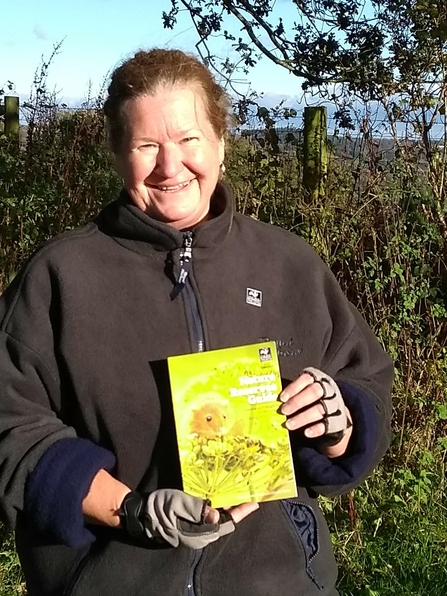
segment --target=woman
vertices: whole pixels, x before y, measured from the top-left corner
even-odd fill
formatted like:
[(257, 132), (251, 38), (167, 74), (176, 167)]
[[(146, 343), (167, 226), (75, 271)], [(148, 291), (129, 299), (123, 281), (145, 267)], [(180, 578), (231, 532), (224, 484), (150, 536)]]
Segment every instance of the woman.
[[(224, 161), (227, 102), (223, 92), (200, 61), (179, 51), (155, 50), (138, 53), (114, 71), (105, 108), (112, 146), (125, 188), (119, 198), (104, 209), (93, 223), (52, 240), (32, 257), (1, 299), (0, 493), (3, 516), (16, 530), (17, 546), (31, 596), (149, 595), (246, 596), (335, 595), (336, 569), (328, 531), (315, 495), (336, 495), (352, 489), (372, 471), (388, 448), (392, 367), (367, 325), (344, 297), (335, 279), (309, 246), (295, 235), (234, 213), (230, 189), (220, 181)], [(240, 504), (221, 512), (179, 490), (179, 474), (170, 411), (166, 359), (170, 355), (254, 343), (266, 338), (277, 341), (284, 385), (280, 398), (293, 445), (299, 498), (258, 504)], [(256, 304), (247, 297), (256, 290)]]

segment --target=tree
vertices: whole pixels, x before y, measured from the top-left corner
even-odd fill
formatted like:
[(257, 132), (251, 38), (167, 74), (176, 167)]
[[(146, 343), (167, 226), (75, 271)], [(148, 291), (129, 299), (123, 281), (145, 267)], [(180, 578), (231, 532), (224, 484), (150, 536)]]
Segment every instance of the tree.
[[(287, 22), (278, 12), (282, 5), (278, 8), (273, 0), (171, 0), (171, 11), (163, 14), (164, 27), (173, 28), (181, 7), (189, 12), (199, 36), (199, 45), (205, 47), (208, 59), (213, 63), (214, 57), (207, 50), (207, 42), (212, 35), (223, 35), (240, 55), (242, 64), (248, 69), (257, 62), (259, 53), (266, 56), (276, 64), (288, 70), (293, 74), (304, 79), (304, 89), (314, 86), (355, 81), (357, 85), (366, 86), (386, 67), (383, 57), (386, 38), (380, 26), (380, 20), (374, 6), (376, 2), (368, 0), (290, 0), (288, 13), (294, 12), (293, 20)], [(232, 17), (238, 21), (244, 36), (237, 38), (226, 29), (226, 17)], [(236, 65), (226, 61), (220, 66), (228, 75)]]
[[(246, 73), (263, 56), (295, 75), (302, 88), (336, 104), (336, 118), (342, 127), (353, 128), (353, 99), (361, 100), (362, 113), (358, 128), (364, 135), (373, 134), (368, 116), (368, 102), (380, 105), (388, 120), (388, 127), (402, 155), (406, 156), (405, 165), (410, 180), (421, 165), (421, 151), (427, 166), (427, 176), (433, 191), (438, 221), (447, 240), (447, 201), (446, 197), (447, 153), (439, 138), (446, 138), (445, 104), (447, 99), (447, 3), (443, 0), (285, 0), (280, 3), (273, 0), (171, 0), (171, 11), (163, 13), (164, 27), (173, 28), (180, 10), (189, 12), (198, 35), (197, 49), (207, 64), (222, 74), (231, 85), (236, 70), (241, 67)], [(235, 62), (228, 58), (220, 59), (211, 52), (209, 42), (213, 36), (224, 36), (239, 57)], [(230, 19), (240, 27), (241, 37), (231, 33), (228, 24)], [(243, 97), (238, 111), (243, 114), (246, 101)], [(412, 139), (410, 144), (403, 142), (402, 136)]]
[[(246, 72), (255, 65), (262, 55), (301, 79), (304, 91), (316, 88), (326, 96), (337, 95), (333, 88), (356, 95), (365, 100), (380, 100), (386, 95), (414, 92), (414, 85), (444, 84), (447, 49), (447, 3), (443, 0), (288, 0), (280, 4), (273, 0), (171, 0), (171, 10), (163, 13), (164, 27), (173, 29), (180, 10), (188, 11), (199, 37), (197, 48), (205, 61), (224, 75), (230, 81), (236, 68), (243, 68)], [(235, 63), (225, 57), (222, 61), (209, 50), (209, 40), (215, 36), (223, 36), (240, 57)], [(230, 18), (240, 26), (243, 36), (237, 38), (226, 26)], [(280, 13), (281, 8), (287, 16), (286, 20)]]

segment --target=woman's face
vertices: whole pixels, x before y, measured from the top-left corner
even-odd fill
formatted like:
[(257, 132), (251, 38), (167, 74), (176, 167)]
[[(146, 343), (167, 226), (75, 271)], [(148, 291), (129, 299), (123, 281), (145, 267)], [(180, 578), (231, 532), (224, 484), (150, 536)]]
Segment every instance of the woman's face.
[(118, 170), (123, 177), (125, 186), (134, 204), (153, 218), (167, 223), (179, 230), (190, 228), (207, 218), (212, 194), (218, 181), (220, 166), (224, 157), (224, 140), (217, 137), (207, 116), (204, 104), (199, 93), (191, 87), (163, 87), (155, 94), (129, 100), (125, 106), (125, 137), (117, 159)]

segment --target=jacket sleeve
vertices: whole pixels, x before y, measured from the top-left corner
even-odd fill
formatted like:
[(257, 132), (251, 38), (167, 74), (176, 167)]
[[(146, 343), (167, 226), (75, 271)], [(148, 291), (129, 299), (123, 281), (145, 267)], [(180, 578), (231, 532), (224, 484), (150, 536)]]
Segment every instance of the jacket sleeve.
[(18, 516), (23, 515), (35, 530), (49, 532), (57, 540), (67, 543), (80, 544), (89, 541), (91, 536), (84, 528), (81, 506), (82, 501), (96, 472), (103, 467), (110, 469), (114, 464), (114, 455), (89, 441), (77, 437), (76, 431), (64, 422), (57, 413), (64, 389), (58, 371), (51, 311), (55, 303), (54, 288), (49, 271), (39, 263), (34, 267), (30, 262), (16, 278), (0, 299), (0, 516), (11, 528), (16, 526)]
[(338, 384), (346, 404), (350, 411), (353, 419), (353, 432), (347, 452), (340, 458), (328, 458), (312, 446), (312, 440), (302, 440), (302, 434), (292, 433), (292, 441), (301, 472), (306, 476), (306, 485), (321, 495), (333, 496), (345, 493), (356, 487), (369, 475), (382, 459), (390, 443), (391, 399), (391, 387), (393, 379), (393, 367), (391, 359), (385, 352), (369, 327), (357, 310), (347, 299), (330, 271), (326, 270), (324, 281), (320, 286), (320, 297), (324, 302), (330, 324), (326, 331), (323, 354), (319, 365), (313, 364), (332, 377)]
[(2, 516), (9, 525), (15, 526), (17, 512), (24, 510), (24, 489), (28, 475), (44, 452), (54, 442), (64, 438), (75, 436), (75, 431), (61, 422), (50, 408), (51, 395), (59, 391), (57, 378), (38, 354), (30, 347), (25, 345), (2, 330), (0, 334), (0, 502)]

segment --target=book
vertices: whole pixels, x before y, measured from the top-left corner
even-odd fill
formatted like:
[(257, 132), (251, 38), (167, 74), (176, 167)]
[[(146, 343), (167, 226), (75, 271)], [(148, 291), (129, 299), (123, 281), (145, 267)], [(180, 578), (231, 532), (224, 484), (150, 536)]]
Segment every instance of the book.
[(216, 508), (236, 505), (246, 502), (258, 502), (295, 497), (297, 493), (288, 429), (284, 426), (286, 417), (279, 412), (280, 403), (278, 397), (281, 390), (281, 380), (276, 345), (274, 341), (171, 357), (167, 358), (183, 486), (185, 493), (211, 500), (211, 505)]

